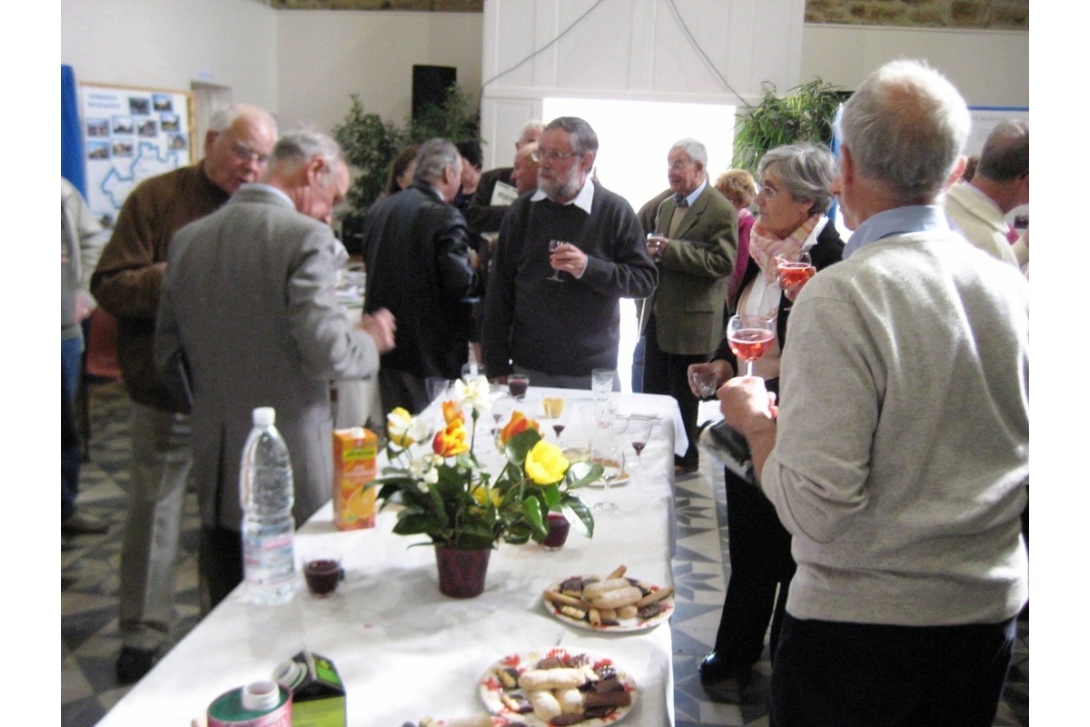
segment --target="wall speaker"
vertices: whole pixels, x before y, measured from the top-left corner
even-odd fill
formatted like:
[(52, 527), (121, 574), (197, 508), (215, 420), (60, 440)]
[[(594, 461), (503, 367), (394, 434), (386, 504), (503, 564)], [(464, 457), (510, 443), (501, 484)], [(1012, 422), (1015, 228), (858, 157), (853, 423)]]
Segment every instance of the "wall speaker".
[(445, 101), (447, 89), (452, 85), (456, 85), (457, 75), (457, 69), (453, 67), (425, 65), (413, 65), (412, 106), (412, 117), (414, 121), (418, 120), (426, 107), (430, 105), (440, 106)]

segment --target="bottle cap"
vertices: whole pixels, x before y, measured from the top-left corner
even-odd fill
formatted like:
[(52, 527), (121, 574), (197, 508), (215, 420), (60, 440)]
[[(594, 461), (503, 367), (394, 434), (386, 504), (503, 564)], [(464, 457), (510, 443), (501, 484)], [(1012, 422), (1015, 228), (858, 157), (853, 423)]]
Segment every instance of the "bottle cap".
[(275, 708), (279, 702), (280, 696), (279, 685), (271, 680), (263, 680), (246, 685), (242, 692), (242, 705), (246, 710), (265, 712)]
[(264, 427), (274, 425), (276, 417), (274, 407), (258, 407), (253, 409), (252, 416), (253, 425)]

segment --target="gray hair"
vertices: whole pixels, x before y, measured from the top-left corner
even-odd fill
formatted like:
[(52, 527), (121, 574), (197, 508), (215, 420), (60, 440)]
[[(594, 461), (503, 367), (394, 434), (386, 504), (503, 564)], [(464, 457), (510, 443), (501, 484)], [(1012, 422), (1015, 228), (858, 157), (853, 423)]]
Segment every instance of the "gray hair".
[(416, 157), (416, 164), (414, 172), (414, 181), (434, 184), (442, 181), (443, 171), (449, 167), (456, 173), (460, 168), (461, 155), (455, 144), (444, 138), (432, 138), (422, 144)]
[(690, 138), (683, 138), (673, 144), (670, 151), (679, 150), (683, 150), (690, 158), (694, 163), (698, 163), (703, 167), (707, 168), (707, 153), (705, 145), (696, 139)]
[(578, 117), (558, 117), (546, 125), (544, 130), (562, 129), (572, 135), (571, 143), (574, 151), (581, 154), (590, 153), (596, 154), (599, 147), (598, 138), (592, 127), (584, 120)]
[(534, 119), (526, 122), (520, 130), (519, 140), (525, 138), (528, 132), (537, 132), (539, 135), (544, 129), (543, 123), (539, 120)]
[(1022, 121), (1006, 120), (999, 123), (992, 131), (986, 139), (977, 168), (975, 173), (997, 182), (1008, 182), (1016, 180), (1029, 172), (1029, 134), (1028, 123)]
[(323, 182), (328, 183), (338, 163), (343, 164), (345, 162), (342, 149), (334, 139), (325, 133), (309, 128), (290, 130), (279, 138), (270, 156), (268, 170), (292, 171), (305, 164), (313, 158), (320, 157), (326, 160), (327, 168)]
[(939, 199), (963, 151), (971, 126), (971, 120), (964, 98), (947, 78), (921, 61), (900, 60), (888, 63), (867, 77), (845, 105), (839, 125), (842, 139), (861, 175), (884, 185), (899, 204), (929, 204)]
[(276, 121), (268, 112), (258, 107), (247, 104), (232, 104), (216, 111), (210, 118), (208, 130), (217, 133), (226, 132), (240, 117), (248, 117), (266, 123), (275, 133), (277, 129)]
[(758, 175), (763, 176), (766, 170), (771, 170), (778, 176), (783, 187), (796, 202), (811, 201), (812, 205), (808, 214), (825, 213), (831, 208), (834, 196), (829, 189), (837, 173), (836, 161), (829, 149), (810, 143), (798, 143), (774, 148), (766, 153), (759, 162)]

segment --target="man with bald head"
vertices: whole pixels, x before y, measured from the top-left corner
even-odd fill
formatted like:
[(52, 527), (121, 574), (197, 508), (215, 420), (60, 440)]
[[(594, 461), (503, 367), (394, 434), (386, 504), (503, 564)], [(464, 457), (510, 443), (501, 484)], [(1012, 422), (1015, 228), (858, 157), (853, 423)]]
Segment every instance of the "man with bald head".
[[(498, 232), (501, 222), (509, 204), (495, 205), (492, 199), (497, 184), (515, 185), (514, 177), (515, 167), (501, 167), (484, 172), (480, 177), (476, 193), (465, 213), (467, 224), (470, 230), (477, 233)], [(525, 123), (521, 129), (519, 139), (515, 142), (516, 156), (525, 148), (532, 144), (536, 144), (542, 133), (544, 127), (541, 121), (532, 120)]]
[(840, 171), (832, 186), (852, 234), (847, 259), (816, 274), (796, 297), (788, 327), (793, 344), (782, 352), (779, 400), (770, 397), (760, 377), (731, 378), (717, 393), (727, 423), (747, 437), (759, 486), (792, 536), (792, 554), (797, 563), (773, 664), (770, 718), (779, 727), (839, 727), (843, 725), (947, 725), (992, 727), (1004, 685), (1016, 632), (1016, 617), (1028, 597), (1028, 566), (1019, 517), (1027, 501), (1029, 461), (1028, 371), (1029, 290), (1020, 272), (971, 248), (948, 224), (941, 204), (945, 192), (961, 175), (971, 119), (963, 97), (945, 77), (918, 61), (893, 61), (867, 77), (844, 106), (840, 120)]
[(177, 229), (220, 208), (242, 184), (258, 180), (277, 139), (276, 123), (267, 112), (249, 105), (233, 105), (214, 114), (205, 141), (205, 157), (201, 162), (145, 180), (127, 197), (92, 278), (91, 291), (100, 305), (118, 319), (118, 353), (125, 385), (133, 404), (131, 431), (133, 451), (129, 513), (121, 556), (119, 623), (123, 644), (117, 665), (118, 681), (124, 685), (142, 678), (170, 644), (170, 628), (174, 618), (174, 575), (186, 481), (191, 462), (187, 409), (157, 377), (152, 354), (155, 323), (170, 241)]
[(1013, 208), (1029, 203), (1029, 135), (1028, 122), (1008, 120), (999, 123), (987, 138), (974, 174), (969, 181), (954, 185), (946, 195), (945, 212), (969, 242), (996, 258), (1017, 266), (1019, 262), (1011, 244), (1018, 238), (1004, 218)]
[(329, 499), (333, 476), (330, 380), (372, 377), (378, 372), (379, 356), (393, 347), (393, 317), (382, 309), (353, 326), (335, 294), (337, 272), (347, 261), (347, 252), (330, 230), (331, 210), (344, 199), (350, 180), (340, 147), (328, 135), (308, 129), (286, 133), (275, 145), (262, 183), (244, 185), (222, 209), (181, 229), (173, 238), (162, 294), (155, 345), (156, 363), (165, 381), (170, 381), (183, 351), (193, 396), (192, 431), (193, 466), (190, 479), (198, 494), (201, 516), (199, 568), (203, 612), (209, 611), (242, 580), (241, 514), (238, 489), (240, 456), (252, 425), (251, 411), (260, 405), (276, 408), (277, 424), (290, 452), (295, 487), (293, 513), (298, 527)]

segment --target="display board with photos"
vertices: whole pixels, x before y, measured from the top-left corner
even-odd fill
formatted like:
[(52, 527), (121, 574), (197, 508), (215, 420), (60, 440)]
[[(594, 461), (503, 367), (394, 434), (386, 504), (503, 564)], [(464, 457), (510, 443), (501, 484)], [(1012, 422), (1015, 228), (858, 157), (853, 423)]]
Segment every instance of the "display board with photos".
[(192, 93), (185, 91), (128, 87), (81, 82), (79, 90), (81, 123), (83, 132), (88, 204), (105, 226), (112, 226), (126, 197), (144, 179), (194, 163), (196, 159), (194, 144), (195, 115)]

